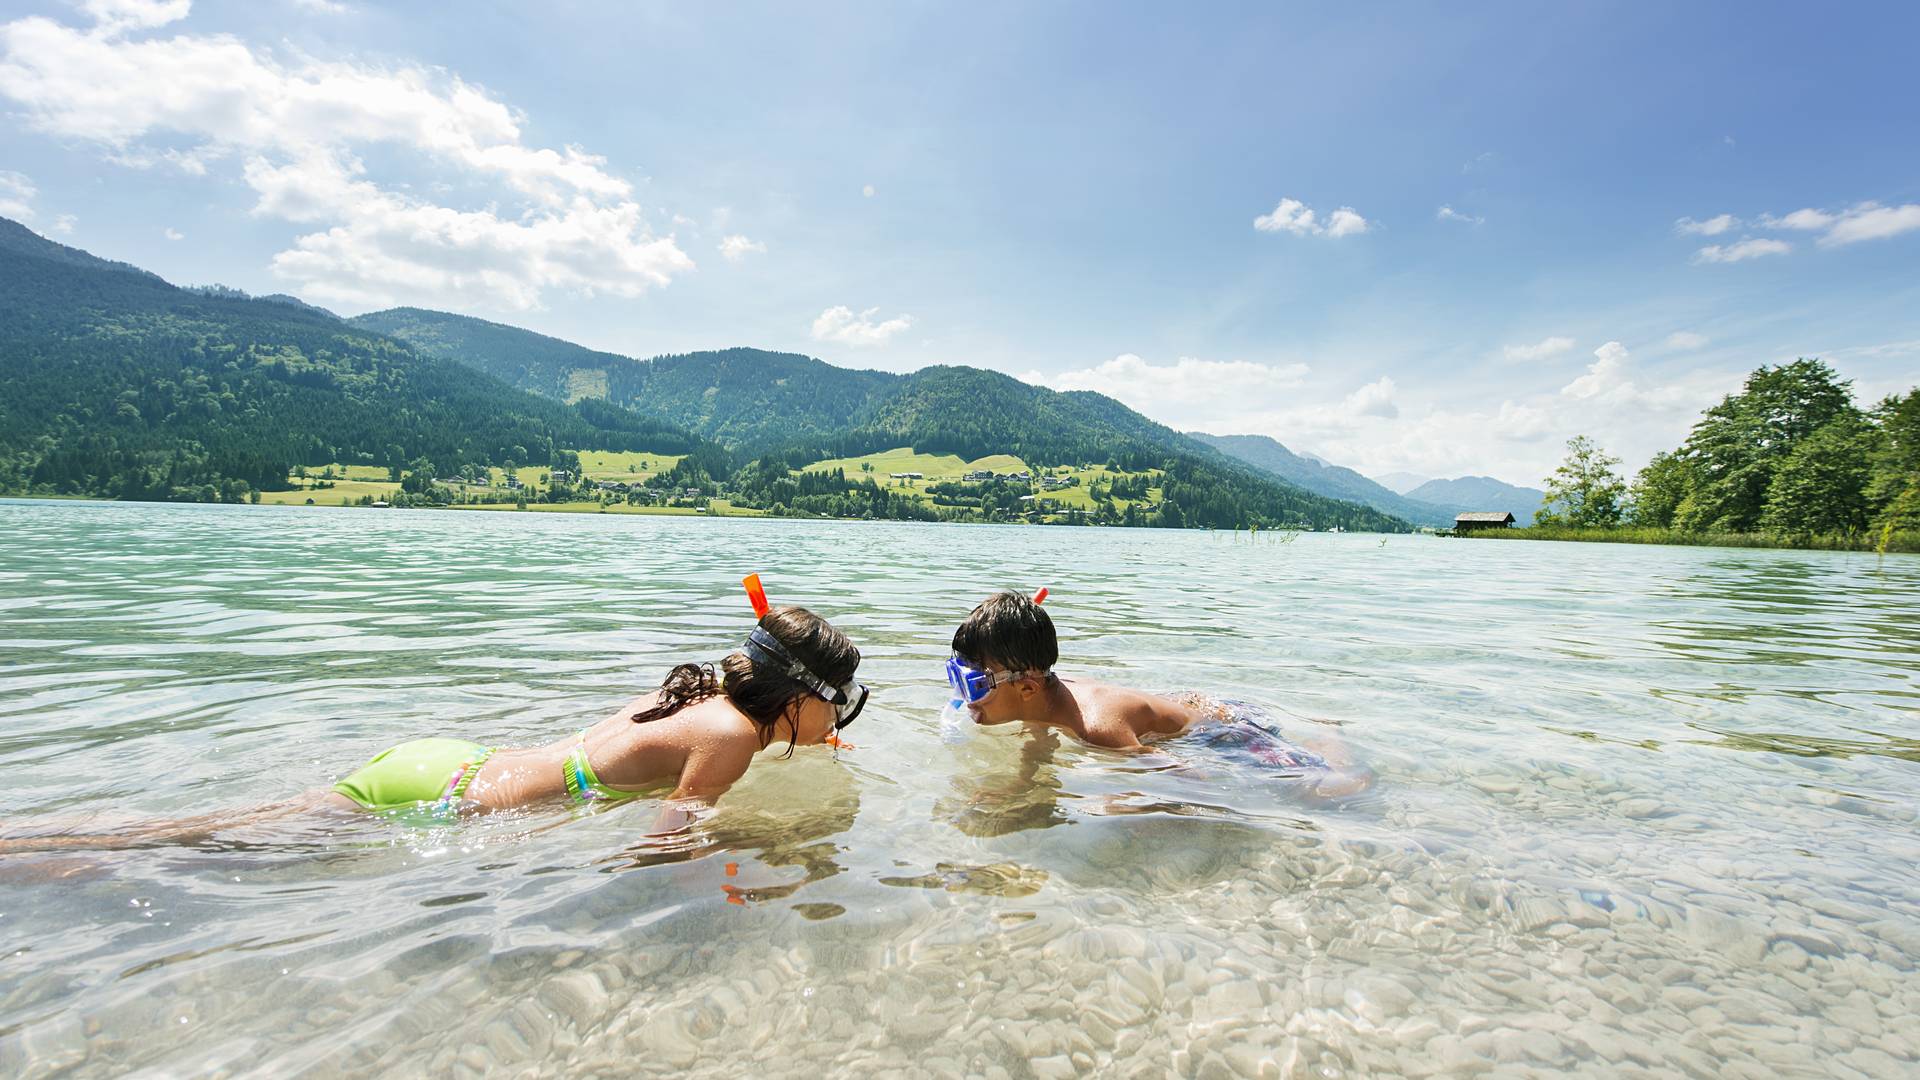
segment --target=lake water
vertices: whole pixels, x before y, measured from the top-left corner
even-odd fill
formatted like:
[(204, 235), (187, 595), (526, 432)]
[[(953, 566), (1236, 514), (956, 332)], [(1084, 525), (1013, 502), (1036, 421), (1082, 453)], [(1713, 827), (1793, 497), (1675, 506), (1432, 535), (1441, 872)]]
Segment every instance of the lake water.
[[(1914, 1076), (1920, 1039), (1920, 559), (1850, 554), (1338, 536), (283, 508), (2, 502), (0, 517), (0, 835), (79, 830), (270, 801), (330, 782), (396, 740), (437, 733), (508, 745), (544, 742), (602, 717), (684, 659), (719, 658), (751, 626), (739, 577), (760, 570), (775, 601), (810, 605), (857, 640), (874, 698), (841, 750), (762, 758), (695, 839), (663, 848), (645, 801), (582, 817), (558, 808), (431, 830), (376, 821), (240, 827), (196, 846), (0, 855), (0, 1074), (545, 1075), (1242, 1075), (1356, 1076), (1566, 1072), (1708, 1076)], [(1335, 731), (1378, 775), (1364, 797), (1319, 803), (1286, 781), (1197, 754), (1139, 759), (986, 729), (942, 730), (944, 647), (955, 623), (990, 590), (1047, 584), (1064, 673), (1260, 701), (1299, 737)]]

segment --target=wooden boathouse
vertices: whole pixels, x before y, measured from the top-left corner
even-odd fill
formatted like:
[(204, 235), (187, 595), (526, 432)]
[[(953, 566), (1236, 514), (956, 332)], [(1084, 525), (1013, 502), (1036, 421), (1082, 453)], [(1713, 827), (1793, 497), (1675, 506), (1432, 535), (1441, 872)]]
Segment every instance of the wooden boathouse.
[(1456, 515), (1455, 534), (1462, 534), (1481, 530), (1512, 527), (1516, 520), (1511, 512), (1467, 512)]

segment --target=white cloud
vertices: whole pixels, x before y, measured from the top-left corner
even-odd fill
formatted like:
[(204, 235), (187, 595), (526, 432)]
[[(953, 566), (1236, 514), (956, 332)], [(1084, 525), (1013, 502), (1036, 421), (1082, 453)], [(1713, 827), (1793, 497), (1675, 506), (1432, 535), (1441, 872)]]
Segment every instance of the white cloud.
[(1494, 418), (1495, 429), (1502, 438), (1515, 441), (1533, 441), (1546, 436), (1552, 427), (1552, 418), (1546, 408), (1517, 404), (1510, 400), (1504, 400)]
[(1730, 245), (1710, 245), (1699, 249), (1695, 255), (1695, 261), (1702, 263), (1731, 263), (1769, 255), (1785, 254), (1791, 251), (1791, 245), (1786, 242), (1769, 238), (1748, 238)]
[(742, 235), (735, 234), (724, 237), (718, 246), (721, 255), (731, 262), (738, 262), (750, 254), (764, 254), (767, 250), (764, 242), (754, 241)]
[(165, 238), (170, 241), (180, 241), (185, 239), (185, 235), (171, 227), (166, 227), (163, 232)]
[(30, 220), (35, 215), (31, 204), (38, 190), (29, 177), (19, 172), (0, 171), (0, 216), (21, 220)]
[(345, 14), (351, 10), (347, 5), (336, 0), (294, 0), (295, 6), (317, 13), (332, 15)]
[(1584, 373), (1562, 388), (1561, 397), (1582, 403), (1580, 417), (1568, 418), (1575, 423), (1589, 414), (1592, 407), (1605, 406), (1644, 411), (1670, 411), (1682, 407), (1697, 396), (1692, 388), (1680, 385), (1658, 386), (1646, 390), (1635, 381), (1628, 350), (1618, 341), (1608, 341), (1593, 352), (1595, 360)]
[(1214, 361), (1182, 356), (1171, 364), (1156, 365), (1130, 352), (1088, 368), (1047, 375), (1032, 371), (1020, 377), (1026, 381), (1058, 390), (1089, 390), (1105, 394), (1163, 422), (1186, 425), (1246, 406), (1249, 401), (1267, 401), (1280, 392), (1298, 387), (1309, 372), (1307, 365), (1298, 363), (1274, 365), (1245, 361)]
[(1676, 331), (1666, 338), (1664, 344), (1668, 349), (1678, 351), (1689, 351), (1701, 348), (1708, 344), (1710, 339), (1703, 335), (1688, 331)]
[(1457, 211), (1450, 206), (1443, 204), (1436, 213), (1436, 219), (1443, 221), (1458, 221), (1477, 226), (1483, 224), (1485, 219), (1481, 216), (1470, 215)]
[[(258, 197), (254, 213), (318, 226), (273, 259), (274, 270), (311, 298), (382, 305), (402, 298), (463, 308), (490, 303), (534, 308), (548, 287), (636, 296), (695, 268), (673, 239), (653, 236), (629, 183), (581, 147), (545, 148), (523, 142), (520, 114), (486, 92), (443, 70), (276, 57), (228, 35), (128, 39), (126, 32), (156, 27), (187, 13), (186, 3), (88, 0), (100, 24), (90, 33), (35, 16), (0, 25), (0, 97), (11, 99), (27, 126), (50, 135), (94, 144), (111, 160), (134, 166), (169, 164), (193, 173), (232, 158)], [(475, 210), (435, 205), (368, 176), (355, 149), (368, 143), (417, 152), (465, 180), (501, 185), (517, 206)]]
[(871, 184), (863, 185), (862, 192), (863, 197), (870, 198), (875, 197), (875, 187)]
[(1342, 207), (1332, 212), (1323, 225), (1317, 218), (1316, 212), (1300, 201), (1290, 198), (1282, 198), (1271, 213), (1255, 217), (1254, 226), (1258, 232), (1286, 232), (1296, 235), (1324, 235), (1335, 238), (1366, 233), (1372, 224), (1350, 207)]
[(132, 31), (152, 29), (186, 18), (190, 11), (191, 0), (80, 0), (77, 6), (96, 23), (96, 32), (103, 36), (114, 36)]
[(814, 340), (835, 342), (858, 347), (881, 345), (896, 334), (908, 329), (914, 321), (910, 315), (902, 315), (882, 321), (875, 321), (879, 308), (870, 308), (856, 315), (849, 307), (843, 305), (825, 309), (812, 323), (811, 334)]
[(1836, 219), (1832, 214), (1812, 208), (1805, 208), (1777, 218), (1771, 215), (1763, 215), (1760, 222), (1767, 228), (1818, 231), (1830, 227)]
[(1357, 415), (1393, 419), (1399, 417), (1399, 410), (1395, 400), (1396, 386), (1391, 377), (1383, 376), (1374, 382), (1361, 387), (1348, 396), (1345, 403), (1348, 410)]
[(1489, 168), (1498, 162), (1498, 155), (1492, 151), (1486, 151), (1477, 155), (1462, 165), (1461, 170), (1462, 174), (1467, 174)]
[(1723, 234), (1740, 224), (1733, 215), (1724, 213), (1702, 221), (1697, 221), (1689, 217), (1683, 217), (1675, 222), (1675, 230), (1682, 234), (1692, 235), (1715, 236)]
[[(1838, 212), (1808, 207), (1782, 215), (1762, 214), (1756, 224), (1767, 229), (1821, 233), (1816, 242), (1823, 247), (1839, 246), (1867, 240), (1883, 239), (1920, 229), (1920, 203), (1888, 207), (1868, 200)], [(1789, 249), (1783, 240), (1748, 240), (1724, 249), (1716, 246), (1703, 249), (1699, 254), (1700, 261), (1727, 262), (1758, 255), (1784, 253)]]
[(67, 235), (72, 233), (77, 222), (76, 216), (69, 214), (62, 214), (57, 216), (50, 227), (49, 231), (58, 234)]
[(1552, 336), (1534, 344), (1510, 345), (1504, 347), (1503, 353), (1508, 361), (1537, 361), (1551, 358), (1571, 350), (1575, 345), (1574, 339), (1561, 336)]
[(1330, 215), (1327, 228), (1327, 235), (1336, 238), (1351, 235), (1363, 234), (1369, 230), (1371, 224), (1351, 208), (1341, 207)]
[(1870, 202), (1849, 209), (1818, 242), (1823, 245), (1841, 245), (1865, 240), (1886, 238), (1920, 228), (1920, 204), (1908, 204), (1896, 207), (1886, 207)]
[(1618, 341), (1608, 341), (1594, 351), (1595, 361), (1584, 374), (1562, 388), (1563, 395), (1579, 399), (1613, 399), (1623, 395), (1630, 395), (1634, 390), (1633, 384), (1627, 377), (1628, 350)]

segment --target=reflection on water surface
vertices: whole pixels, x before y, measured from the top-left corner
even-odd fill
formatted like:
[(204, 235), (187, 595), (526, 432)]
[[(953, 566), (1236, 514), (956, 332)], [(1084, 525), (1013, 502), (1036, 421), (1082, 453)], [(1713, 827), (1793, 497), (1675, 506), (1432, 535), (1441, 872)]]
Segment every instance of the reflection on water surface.
[[(266, 821), (181, 845), (0, 855), (0, 1069), (9, 1075), (265, 1073), (766, 1074), (1408, 1076), (1472, 1071), (1891, 1076), (1915, 1072), (1919, 979), (1920, 559), (1811, 553), (1201, 533), (0, 502), (0, 832), (76, 832), (277, 799), (336, 778), (393, 741), (424, 733), (533, 744), (601, 716), (682, 659), (719, 656), (748, 624), (738, 577), (760, 569), (778, 596), (827, 613), (862, 645), (874, 697), (838, 761), (823, 748), (760, 763), (694, 835), (651, 839), (652, 807), (528, 812), (433, 829), (370, 818)], [(942, 730), (940, 666), (953, 624), (989, 589), (1046, 583), (1063, 636), (1063, 668), (1134, 685), (1192, 687), (1269, 706), (1289, 736), (1331, 723), (1378, 776), (1363, 798), (1331, 803), (1271, 774), (1170, 749), (1138, 759), (997, 729)]]

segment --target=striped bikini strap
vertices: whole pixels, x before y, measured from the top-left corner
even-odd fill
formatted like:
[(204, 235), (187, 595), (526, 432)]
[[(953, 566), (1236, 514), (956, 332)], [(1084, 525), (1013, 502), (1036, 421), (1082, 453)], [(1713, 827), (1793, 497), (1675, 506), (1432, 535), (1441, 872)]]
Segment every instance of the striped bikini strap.
[(563, 779), (570, 798), (577, 804), (583, 804), (601, 797), (589, 779), (590, 771), (585, 742), (588, 729), (583, 729), (579, 734), (578, 740), (563, 766)]
[(490, 747), (482, 750), (480, 754), (472, 760), (462, 763), (459, 769), (450, 779), (448, 787), (439, 801), (440, 809), (455, 809), (464, 796), (470, 784), (497, 748)]

